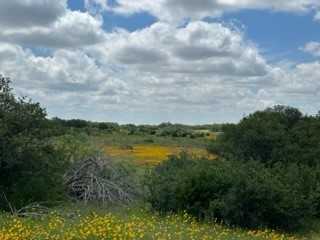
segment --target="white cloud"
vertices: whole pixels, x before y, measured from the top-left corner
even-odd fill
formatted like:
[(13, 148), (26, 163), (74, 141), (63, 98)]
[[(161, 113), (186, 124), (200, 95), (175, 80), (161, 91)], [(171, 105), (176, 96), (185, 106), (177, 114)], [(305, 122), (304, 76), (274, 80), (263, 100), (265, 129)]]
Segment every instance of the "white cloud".
[(314, 56), (319, 57), (320, 57), (320, 42), (310, 42), (306, 44), (302, 49), (304, 52), (309, 53)]
[(113, 6), (108, 5), (108, 0), (87, 0), (87, 6), (89, 9), (93, 7), (94, 8), (100, 7), (105, 10), (111, 10), (120, 14), (131, 14), (146, 11), (163, 21), (180, 21), (187, 18), (191, 18), (195, 20), (198, 20), (208, 16), (219, 16), (226, 11), (235, 11), (243, 9), (268, 9), (276, 11), (300, 12), (307, 12), (320, 7), (320, 2), (317, 0), (242, 0), (141, 0), (137, 1), (127, 0), (117, 0), (117, 4)]
[[(280, 66), (268, 64), (255, 46), (246, 40), (242, 33), (218, 23), (208, 23), (197, 21), (178, 28), (166, 23), (157, 23), (145, 29), (131, 33), (123, 30), (118, 31), (108, 35), (108, 42), (88, 49), (102, 64), (110, 63), (128, 74), (126, 78), (135, 103), (133, 109), (141, 108), (148, 109), (156, 109), (160, 112), (167, 111), (178, 111), (191, 113), (196, 110), (204, 114), (210, 112), (226, 116), (230, 113), (229, 120), (233, 114), (240, 118), (242, 114), (276, 104), (291, 104), (314, 111), (320, 108), (320, 104), (314, 104), (317, 98), (318, 85), (316, 81), (320, 75), (320, 71), (309, 71), (313, 67), (319, 66), (317, 62), (303, 65)], [(300, 100), (295, 102), (295, 98)], [(148, 99), (147, 104), (144, 99)]]
[(7, 1), (3, 0), (0, 3), (0, 28), (20, 28), (40, 26), (47, 26), (51, 24), (57, 20), (61, 16), (65, 13), (66, 8), (67, 4), (67, 0), (53, 0), (55, 1), (47, 0), (11, 0)]
[[(236, 118), (249, 108), (245, 100), (254, 98), (257, 105), (265, 101), (255, 96), (258, 89), (271, 87), (274, 83), (269, 80), (269, 68), (255, 47), (245, 40), (241, 32), (216, 23), (210, 24), (203, 22), (193, 22), (182, 28), (176, 28), (168, 24), (160, 23), (155, 24), (146, 29), (131, 33), (121, 30), (108, 34), (106, 42), (79, 50), (60, 50), (54, 51), (52, 56), (46, 57), (35, 56), (30, 50), (23, 49), (16, 45), (0, 43), (0, 68), (2, 72), (12, 78), (18, 92), (27, 95), (44, 104), (48, 109), (49, 113), (63, 117), (78, 117), (102, 120), (120, 120), (127, 121), (146, 122), (151, 113), (149, 121), (158, 122), (167, 120), (174, 121), (196, 122), (200, 120), (200, 116), (207, 115), (201, 121), (213, 121), (216, 114), (220, 116), (221, 122), (229, 112), (231, 117)], [(190, 53), (200, 51), (195, 57)]]
[[(295, 68), (288, 71), (288, 76), (284, 79), (283, 86), (283, 91), (292, 95), (301, 97), (306, 99), (310, 98), (314, 100), (320, 96), (320, 81), (319, 83), (320, 75), (320, 62), (316, 61), (317, 62), (298, 64)], [(319, 105), (318, 100), (311, 105)]]
[(104, 41), (105, 32), (102, 28), (103, 22), (101, 16), (97, 15), (94, 17), (87, 12), (72, 11), (67, 8), (67, 0), (12, 0), (8, 1), (0, 1), (0, 41), (10, 43), (36, 48), (76, 48), (95, 44)]
[(90, 14), (76, 11), (68, 11), (64, 15), (55, 20), (50, 26), (34, 27), (15, 29), (8, 29), (0, 32), (0, 40), (3, 41), (34, 47), (59, 48), (75, 48), (87, 45), (95, 44), (104, 41), (105, 33), (102, 29), (102, 21), (89, 15)]
[(316, 21), (320, 21), (320, 11), (318, 11), (314, 18)]
[(189, 76), (201, 74), (205, 76), (209, 75), (240, 76), (258, 76), (265, 75), (268, 67), (264, 60), (260, 55), (257, 49), (244, 39), (242, 33), (237, 30), (228, 28), (219, 23), (207, 23), (199, 21), (187, 24), (184, 28), (177, 28), (169, 24), (163, 23), (156, 23), (149, 27), (132, 33), (122, 30), (109, 34), (106, 42), (96, 48), (89, 50), (102, 53), (103, 52), (102, 56), (116, 64), (120, 64), (145, 72), (159, 73), (182, 74)]
[(126, 95), (126, 87), (124, 83), (115, 77), (112, 70), (100, 68), (91, 57), (80, 51), (76, 51), (60, 50), (55, 52), (53, 56), (49, 57), (43, 57), (35, 56), (31, 51), (22, 49), (21, 47), (14, 45), (0, 43), (0, 69), (3, 74), (12, 78), (14, 86), (18, 93), (29, 96), (47, 106), (49, 113), (70, 116), (76, 116), (79, 112), (93, 108), (102, 109), (109, 106), (111, 108), (119, 103), (119, 98), (122, 94)]

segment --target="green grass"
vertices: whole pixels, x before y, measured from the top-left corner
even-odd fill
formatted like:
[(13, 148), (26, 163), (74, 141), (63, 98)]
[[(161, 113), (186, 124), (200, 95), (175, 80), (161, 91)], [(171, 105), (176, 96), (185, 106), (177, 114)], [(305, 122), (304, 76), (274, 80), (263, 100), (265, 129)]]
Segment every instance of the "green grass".
[(43, 240), (47, 239), (58, 240), (91, 240), (114, 239), (143, 239), (147, 240), (156, 239), (173, 239), (190, 240), (195, 239), (230, 240), (294, 240), (302, 238), (267, 230), (262, 230), (252, 231), (235, 228), (229, 228), (217, 223), (202, 222), (198, 222), (184, 213), (176, 215), (169, 215), (163, 216), (149, 211), (141, 207), (127, 207), (115, 206), (105, 207), (90, 205), (92, 206), (77, 205), (68, 205), (55, 209), (48, 215), (38, 218), (33, 219), (29, 218), (16, 218), (3, 215), (0, 216), (0, 240)]

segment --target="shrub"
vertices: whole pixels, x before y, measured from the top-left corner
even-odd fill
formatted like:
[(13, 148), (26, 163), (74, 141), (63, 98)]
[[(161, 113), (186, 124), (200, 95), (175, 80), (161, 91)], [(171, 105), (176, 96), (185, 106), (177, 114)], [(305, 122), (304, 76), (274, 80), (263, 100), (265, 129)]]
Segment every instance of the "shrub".
[[(263, 227), (279, 228), (287, 230), (295, 230), (314, 217), (316, 213), (317, 201), (319, 194), (319, 184), (314, 170), (308, 167), (303, 167), (296, 165), (284, 166), (280, 165), (273, 168), (267, 168), (260, 164), (255, 162), (248, 162), (248, 163), (234, 166), (238, 169), (232, 175), (233, 182), (231, 187), (223, 198), (223, 206), (220, 213), (223, 220), (228, 223), (250, 228)], [(211, 212), (220, 210), (213, 204)]]
[(319, 146), (320, 138), (320, 119), (317, 117), (307, 116), (303, 116), (301, 112), (297, 109), (283, 106), (276, 106), (276, 107), (256, 112), (243, 119), (239, 124), (232, 124), (224, 125), (223, 130), (223, 134), (218, 137), (217, 141), (212, 142), (209, 150), (223, 157), (236, 159), (245, 161), (253, 159), (267, 164), (270, 166), (279, 162), (286, 164), (294, 163), (305, 164), (311, 166), (319, 165), (319, 160), (320, 150)]
[(104, 130), (109, 133), (118, 132), (120, 131), (120, 127), (119, 124), (115, 123), (111, 123), (101, 122), (103, 123), (98, 123), (98, 127), (100, 130)]
[(69, 162), (73, 162), (77, 161), (82, 160), (91, 156), (93, 156), (99, 153), (99, 150), (96, 145), (92, 142), (92, 138), (89, 137), (87, 133), (81, 132), (79, 133), (75, 131), (71, 130), (68, 134), (64, 134), (64, 135), (53, 138), (52, 141), (53, 145), (55, 149), (56, 150), (62, 153), (63, 153), (64, 159), (65, 159)]
[(0, 175), (0, 209), (8, 209), (10, 203), (17, 208), (35, 201), (52, 201), (59, 200), (63, 194), (62, 181), (62, 173), (66, 164), (61, 154), (54, 149), (50, 142), (50, 138), (52, 131), (48, 127), (48, 123), (45, 110), (41, 108), (38, 103), (34, 103), (25, 98), (17, 99), (12, 93), (9, 80), (0, 76)]
[(178, 124), (164, 123), (159, 125), (159, 130), (157, 134), (160, 136), (167, 137), (169, 136), (170, 137), (180, 138), (187, 137), (192, 135), (192, 132), (188, 127)]
[(155, 210), (162, 212), (177, 212), (186, 210), (190, 214), (200, 218), (218, 219), (227, 224), (250, 228), (267, 227), (286, 229), (294, 229), (301, 225), (306, 220), (314, 216), (319, 194), (319, 186), (315, 172), (308, 167), (300, 167), (296, 165), (286, 166), (279, 165), (272, 168), (267, 168), (261, 163), (249, 161), (245, 163), (230, 161), (210, 161), (203, 159), (194, 159), (184, 154), (177, 157), (173, 156), (150, 172), (146, 181), (149, 192), (147, 199)]

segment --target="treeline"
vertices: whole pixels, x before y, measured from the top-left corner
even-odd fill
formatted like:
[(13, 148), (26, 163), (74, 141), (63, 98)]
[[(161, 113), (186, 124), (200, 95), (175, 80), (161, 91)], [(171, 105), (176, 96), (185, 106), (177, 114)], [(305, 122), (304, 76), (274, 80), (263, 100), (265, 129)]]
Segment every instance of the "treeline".
[(57, 118), (53, 118), (50, 122), (62, 131), (66, 131), (71, 128), (85, 131), (90, 134), (91, 133), (95, 133), (98, 131), (102, 131), (108, 133), (115, 133), (120, 132), (125, 133), (131, 135), (154, 135), (158, 136), (181, 137), (188, 137), (192, 138), (203, 137), (210, 135), (210, 132), (221, 132), (222, 130), (223, 124), (192, 125), (188, 125), (167, 123), (162, 123), (158, 125), (145, 125), (125, 124), (121, 125), (117, 123), (109, 122), (94, 122), (77, 119), (66, 120)]

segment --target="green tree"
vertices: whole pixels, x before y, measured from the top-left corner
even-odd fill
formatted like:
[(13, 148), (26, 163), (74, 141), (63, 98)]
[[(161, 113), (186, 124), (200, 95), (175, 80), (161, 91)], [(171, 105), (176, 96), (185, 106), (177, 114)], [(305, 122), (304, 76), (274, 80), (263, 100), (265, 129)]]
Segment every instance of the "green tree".
[(316, 216), (320, 194), (319, 169), (306, 166), (301, 166), (294, 164), (287, 166), (280, 164), (271, 168), (266, 168), (264, 164), (257, 161), (249, 161), (245, 162), (228, 160), (211, 161), (204, 159), (195, 159), (190, 156), (183, 154), (179, 156), (171, 156), (168, 161), (162, 163), (153, 169), (147, 177), (146, 184), (148, 190), (147, 199), (152, 208), (160, 212), (180, 212), (185, 211), (198, 218), (216, 219), (230, 225), (256, 229), (260, 227), (288, 230), (296, 230)]
[(287, 163), (300, 163), (314, 166), (318, 164), (320, 151), (319, 145), (320, 139), (320, 122), (318, 117), (309, 116), (305, 116), (297, 109), (284, 106), (276, 106), (262, 111), (258, 111), (241, 120), (239, 124), (224, 125), (223, 129), (223, 133), (216, 142), (211, 143), (210, 150), (217, 153), (223, 157), (244, 160), (246, 161), (252, 159), (257, 160), (272, 165), (278, 162)]
[(10, 86), (10, 80), (0, 75), (0, 209), (8, 209), (9, 201), (14, 207), (18, 208), (26, 204), (37, 201), (59, 200), (62, 195), (62, 175), (65, 165), (62, 154), (58, 153), (51, 144), (50, 137), (52, 133), (49, 127), (46, 117), (46, 111), (40, 107), (39, 103), (35, 103), (26, 98), (16, 98)]

